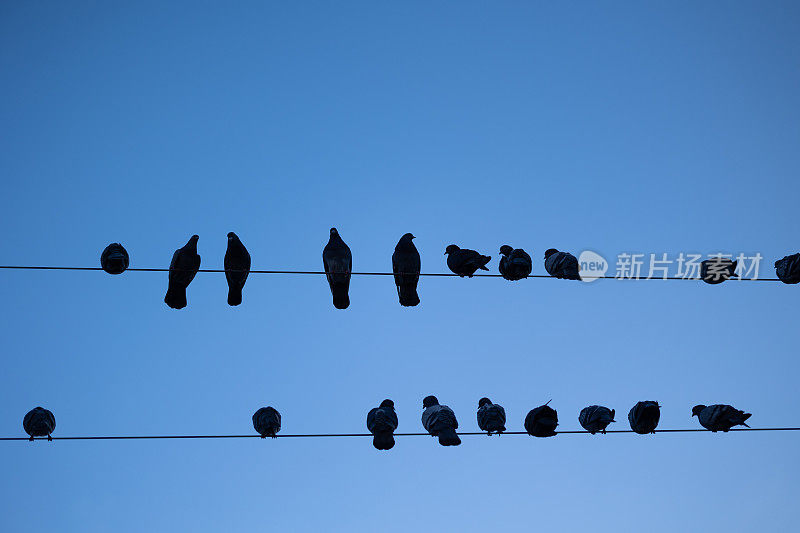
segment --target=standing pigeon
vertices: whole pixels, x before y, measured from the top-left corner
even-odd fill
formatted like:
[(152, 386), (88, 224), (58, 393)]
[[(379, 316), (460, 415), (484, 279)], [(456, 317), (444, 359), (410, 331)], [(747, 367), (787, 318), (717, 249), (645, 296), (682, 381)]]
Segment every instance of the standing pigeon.
[(718, 284), (725, 281), (734, 275), (737, 265), (737, 261), (733, 261), (727, 258), (721, 257), (715, 257), (701, 262), (700, 267), (700, 276), (703, 281), (709, 284)]
[(336, 228), (331, 228), (329, 241), (323, 251), (323, 258), (324, 268), (329, 284), (333, 299), (333, 305), (338, 309), (347, 309), (350, 303), (348, 294), (352, 268), (352, 257), (350, 249), (341, 238)]
[(784, 283), (789, 284), (795, 284), (800, 283), (800, 253), (796, 253), (785, 257), (775, 262), (775, 268), (777, 277)]
[(592, 405), (581, 410), (578, 420), (581, 426), (587, 431), (592, 434), (599, 432), (605, 434), (607, 426), (614, 421), (615, 411), (602, 406)]
[(228, 286), (228, 294), (227, 303), (231, 306), (236, 306), (242, 303), (242, 291), (247, 279), (251, 265), (251, 258), (249, 253), (236, 234), (232, 232), (227, 233), (228, 243), (224, 259), (224, 266), (226, 279)]
[(530, 256), (522, 249), (514, 249), (508, 245), (503, 245), (500, 249), (501, 258), (499, 265), (499, 270), (504, 279), (514, 281), (528, 277), (532, 271), (532, 261)]
[(473, 250), (467, 249), (461, 249), (456, 245), (452, 244), (446, 247), (445, 255), (448, 255), (447, 261), (447, 265), (452, 272), (462, 277), (467, 276), (471, 278), (478, 269), (489, 271), (485, 265), (491, 260), (491, 256), (485, 256)]
[(393, 432), (398, 428), (398, 418), (395, 411), (393, 401), (389, 399), (384, 399), (378, 407), (371, 409), (368, 414), (366, 422), (368, 430), (373, 434), (373, 444), (376, 449), (381, 450), (388, 450), (394, 447), (395, 443)]
[(423, 426), (432, 436), (438, 436), (439, 442), (442, 446), (456, 446), (461, 444), (461, 440), (455, 431), (458, 427), (457, 419), (452, 409), (445, 405), (440, 405), (436, 396), (427, 396), (423, 401), (423, 412), (421, 417)]
[(642, 434), (654, 433), (660, 418), (660, 407), (658, 403), (654, 401), (640, 401), (629, 411), (628, 418), (631, 428), (635, 433)]
[(529, 435), (539, 437), (548, 437), (557, 435), (555, 430), (558, 425), (558, 420), (557, 411), (547, 405), (549, 401), (547, 403), (531, 410), (526, 417), (524, 423), (525, 430)]
[(200, 267), (201, 259), (197, 252), (197, 243), (199, 238), (197, 235), (193, 235), (184, 247), (180, 248), (174, 252), (169, 268), (168, 289), (164, 300), (167, 305), (174, 309), (183, 309), (187, 304), (186, 289), (193, 279)]
[(105, 248), (101, 255), (101, 267), (107, 273), (116, 275), (124, 272), (129, 267), (129, 255), (125, 248), (120, 243), (112, 243)]
[(733, 426), (742, 425), (749, 428), (745, 421), (753, 415), (739, 410), (729, 405), (720, 404), (710, 405), (711, 406), (699, 405), (694, 406), (692, 410), (692, 416), (697, 416), (701, 425), (712, 432), (722, 431), (727, 433)]
[(56, 426), (56, 422), (52, 412), (41, 407), (36, 407), (25, 415), (23, 422), (24, 431), (30, 436), (30, 441), (34, 441), (34, 437), (47, 437), (48, 441), (52, 441), (51, 433), (53, 432)]
[(485, 431), (490, 435), (493, 433), (501, 433), (505, 431), (506, 414), (504, 409), (501, 405), (492, 403), (489, 399), (484, 397), (479, 400), (477, 414), (478, 425), (481, 430)]
[(414, 235), (410, 233), (406, 233), (399, 241), (392, 256), (392, 266), (400, 304), (403, 306), (416, 306), (421, 302), (417, 292), (417, 288), (421, 266), (421, 260), (420, 255), (413, 242)]
[(252, 420), (255, 431), (263, 438), (269, 436), (276, 439), (276, 434), (281, 430), (281, 414), (271, 406), (259, 408), (253, 415)]
[(562, 252), (555, 249), (548, 249), (545, 253), (545, 270), (552, 276), (561, 279), (577, 280), (581, 279), (579, 272), (580, 268), (577, 258), (571, 254), (566, 252)]

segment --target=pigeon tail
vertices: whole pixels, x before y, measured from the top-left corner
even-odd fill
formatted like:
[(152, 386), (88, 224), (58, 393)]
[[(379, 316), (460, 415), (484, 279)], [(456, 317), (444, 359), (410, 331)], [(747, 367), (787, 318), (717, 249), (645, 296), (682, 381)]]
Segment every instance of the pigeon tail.
[(165, 303), (171, 308), (176, 309), (181, 309), (187, 306), (186, 287), (177, 287), (169, 286), (164, 299)]
[(446, 428), (438, 432), (439, 443), (443, 446), (457, 446), (461, 444), (461, 441), (455, 430), (452, 428)]
[(236, 306), (242, 303), (242, 287), (234, 287), (230, 286), (229, 289), (227, 301), (228, 305), (232, 306)]
[(373, 445), (376, 449), (381, 450), (389, 450), (393, 448), (395, 444), (394, 435), (390, 432), (378, 432), (374, 434)]
[(403, 306), (415, 306), (420, 303), (420, 299), (418, 295), (417, 291), (415, 287), (407, 286), (398, 286), (399, 303)]
[(481, 263), (479, 267), (482, 270), (489, 271), (489, 269), (485, 265), (489, 263), (491, 260), (491, 256), (480, 256), (479, 260)]
[(333, 300), (333, 304), (335, 308), (340, 309), (346, 309), (349, 307), (350, 303), (348, 292), (348, 285), (335, 285), (331, 284), (331, 289)]
[(742, 417), (741, 418), (740, 424), (748, 428), (750, 428), (750, 426), (749, 425), (745, 423), (752, 415), (751, 413), (744, 413)]

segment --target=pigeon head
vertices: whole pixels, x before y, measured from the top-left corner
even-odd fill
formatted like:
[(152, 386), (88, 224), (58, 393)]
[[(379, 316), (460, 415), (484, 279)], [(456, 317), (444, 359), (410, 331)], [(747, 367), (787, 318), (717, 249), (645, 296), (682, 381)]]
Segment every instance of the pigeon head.
[(336, 228), (334, 227), (333, 226), (330, 230), (330, 234), (331, 236), (336, 235), (338, 235), (338, 232)]
[(491, 404), (491, 403), (490, 399), (484, 397), (480, 399), (478, 403), (479, 408), (487, 404)]
[(439, 405), (438, 399), (435, 396), (431, 395), (426, 397), (425, 397), (423, 401), (423, 408), (427, 408), (432, 406)]
[(444, 255), (449, 255), (447, 254), (453, 253), (461, 249), (457, 246), (458, 245), (452, 244), (447, 246), (446, 250)]
[(701, 412), (707, 407), (704, 405), (697, 405), (692, 408), (692, 416), (698, 416), (700, 412)]
[(389, 408), (394, 409), (394, 405), (393, 401), (389, 399), (384, 399), (381, 403), (379, 407), (384, 408)]
[(508, 256), (513, 250), (512, 246), (506, 245), (502, 245), (500, 249), (500, 254)]
[(229, 232), (227, 235), (228, 240), (239, 240), (237, 235), (233, 232)]
[(554, 254), (554, 253), (558, 253), (558, 250), (556, 249), (547, 249), (545, 253), (545, 259)]

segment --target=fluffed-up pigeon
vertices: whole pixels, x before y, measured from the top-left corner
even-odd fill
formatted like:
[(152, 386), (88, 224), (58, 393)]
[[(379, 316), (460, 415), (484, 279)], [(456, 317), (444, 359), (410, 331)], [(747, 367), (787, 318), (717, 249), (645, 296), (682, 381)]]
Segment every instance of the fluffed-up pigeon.
[(491, 260), (491, 257), (482, 255), (476, 251), (468, 249), (460, 249), (456, 244), (452, 244), (446, 247), (445, 255), (447, 255), (447, 265), (450, 270), (461, 277), (467, 276), (471, 278), (478, 269), (489, 271), (485, 265)]
[(398, 428), (398, 418), (395, 411), (393, 401), (389, 399), (384, 399), (378, 407), (371, 409), (368, 414), (366, 422), (368, 430), (373, 434), (373, 446), (379, 450), (388, 450), (394, 447), (395, 443), (393, 432)]
[(745, 422), (753, 415), (737, 409), (730, 405), (720, 404), (708, 405), (697, 405), (692, 408), (692, 416), (697, 416), (701, 425), (712, 432), (722, 431), (727, 433), (733, 426), (740, 425), (750, 428)]
[(418, 295), (417, 288), (421, 266), (421, 260), (420, 255), (412, 240), (415, 238), (413, 234), (407, 232), (401, 238), (395, 248), (392, 258), (392, 266), (400, 304), (403, 306), (415, 306), (420, 303), (420, 299)]
[(52, 412), (41, 407), (35, 407), (24, 416), (23, 423), (23, 429), (30, 436), (29, 440), (33, 441), (35, 437), (47, 437), (48, 441), (52, 441), (51, 433), (55, 430), (56, 424), (55, 418)]
[(169, 268), (168, 289), (164, 299), (165, 303), (170, 307), (174, 309), (183, 309), (187, 304), (186, 289), (194, 278), (200, 266), (201, 259), (197, 252), (197, 244), (199, 237), (194, 234), (189, 240), (186, 245), (174, 252)]
[(555, 430), (558, 425), (558, 420), (557, 411), (549, 406), (549, 400), (547, 403), (531, 410), (527, 415), (524, 422), (524, 426), (527, 433), (532, 436), (539, 437), (551, 437), (557, 434)]
[(436, 396), (427, 396), (423, 401), (423, 412), (421, 417), (423, 426), (432, 436), (438, 436), (439, 442), (442, 446), (456, 446), (461, 444), (461, 441), (455, 430), (458, 428), (458, 423), (455, 415), (452, 409), (445, 405), (440, 405)]
[(336, 228), (331, 228), (329, 240), (323, 251), (323, 260), (324, 268), (333, 298), (333, 305), (338, 309), (344, 309), (348, 308), (350, 303), (349, 296), (349, 287), (352, 269), (352, 256), (349, 248), (340, 236)]
[(526, 278), (532, 273), (532, 258), (522, 249), (514, 249), (508, 245), (503, 245), (500, 249), (501, 258), (499, 264), (499, 271), (503, 278), (507, 280), (514, 281)]
[(479, 428), (491, 435), (495, 433), (499, 434), (505, 431), (506, 414), (504, 409), (501, 405), (492, 403), (488, 398), (484, 397), (479, 400), (477, 414), (477, 420)]
[(795, 253), (797, 254), (790, 255), (776, 261), (774, 265), (775, 267), (777, 277), (784, 283), (789, 284), (795, 284), (800, 283), (800, 253)]
[(660, 418), (660, 405), (655, 401), (641, 401), (632, 407), (628, 414), (628, 419), (632, 430), (639, 434), (645, 434), (654, 433)]
[(579, 272), (580, 268), (577, 258), (568, 252), (564, 252), (553, 249), (548, 249), (545, 253), (545, 270), (552, 276), (560, 279), (579, 280), (581, 279)]
[(124, 272), (129, 267), (129, 255), (125, 248), (119, 243), (111, 243), (103, 251), (101, 255), (101, 267), (107, 273), (116, 275)]
[(228, 232), (227, 237), (228, 241), (227, 248), (224, 258), (224, 266), (226, 279), (228, 286), (228, 292), (227, 303), (231, 306), (236, 306), (242, 303), (242, 292), (248, 276), (251, 266), (251, 258), (249, 253), (237, 235), (233, 232)]
[(607, 426), (614, 421), (615, 410), (602, 406), (592, 405), (581, 410), (578, 419), (581, 426), (587, 431), (592, 434), (599, 432), (605, 434)]
[(700, 276), (703, 281), (709, 284), (718, 284), (725, 281), (734, 275), (737, 265), (737, 261), (722, 257), (714, 257), (710, 259), (702, 261), (700, 265)]
[(276, 438), (276, 434), (281, 430), (281, 415), (276, 409), (270, 406), (259, 408), (253, 415), (252, 420), (255, 431), (263, 438), (269, 437)]

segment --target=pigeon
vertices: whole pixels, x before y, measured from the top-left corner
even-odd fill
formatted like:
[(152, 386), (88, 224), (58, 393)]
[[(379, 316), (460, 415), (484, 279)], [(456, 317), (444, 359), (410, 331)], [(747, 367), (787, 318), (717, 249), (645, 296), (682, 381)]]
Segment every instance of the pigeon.
[(491, 260), (491, 256), (484, 256), (473, 250), (467, 249), (460, 249), (456, 244), (452, 244), (446, 247), (445, 255), (448, 255), (447, 261), (447, 265), (452, 272), (462, 277), (467, 276), (471, 278), (478, 269), (489, 271), (485, 265)]
[(784, 283), (789, 284), (795, 284), (800, 283), (800, 253), (796, 253), (785, 257), (775, 262), (775, 268), (777, 277)]
[(254, 428), (259, 435), (263, 438), (269, 437), (276, 438), (276, 434), (281, 430), (281, 414), (271, 406), (259, 408), (253, 415), (252, 419)]
[(350, 303), (348, 294), (352, 268), (352, 257), (350, 249), (341, 238), (336, 228), (331, 228), (329, 241), (323, 251), (323, 264), (332, 294), (334, 307), (338, 309), (347, 309)]
[(228, 286), (228, 292), (227, 303), (231, 306), (236, 306), (242, 303), (242, 291), (247, 279), (251, 265), (251, 258), (249, 253), (236, 234), (232, 232), (227, 233), (228, 243), (224, 259), (224, 266), (226, 279)]
[(539, 437), (548, 437), (557, 435), (555, 430), (558, 425), (557, 411), (547, 405), (549, 401), (547, 403), (531, 410), (526, 417), (524, 423), (525, 430), (529, 435)]
[(505, 410), (501, 405), (492, 403), (489, 399), (484, 397), (479, 400), (477, 414), (478, 425), (481, 430), (485, 431), (490, 435), (494, 433), (500, 434), (506, 430), (505, 426), (506, 418)]
[(579, 272), (580, 269), (578, 261), (572, 254), (566, 252), (562, 252), (555, 249), (548, 249), (545, 253), (545, 270), (552, 276), (561, 279), (577, 280), (581, 279)]
[(419, 252), (412, 241), (415, 237), (410, 233), (406, 233), (399, 241), (392, 256), (392, 266), (400, 304), (403, 306), (415, 306), (419, 304), (420, 300), (417, 292), (417, 288), (421, 266), (421, 260)]
[(55, 430), (56, 424), (55, 418), (52, 412), (41, 407), (36, 407), (25, 415), (23, 422), (24, 431), (30, 436), (29, 440), (33, 441), (35, 437), (47, 437), (48, 441), (52, 441), (51, 433)]
[(181, 309), (187, 306), (186, 289), (195, 276), (200, 267), (201, 259), (197, 252), (197, 243), (199, 238), (197, 235), (193, 235), (184, 247), (180, 248), (174, 252), (169, 268), (168, 289), (164, 299), (165, 303), (170, 307), (174, 309)]
[(721, 431), (728, 432), (733, 426), (742, 425), (749, 428), (745, 421), (753, 415), (739, 410), (729, 405), (720, 404), (710, 405), (711, 406), (699, 405), (694, 406), (692, 410), (692, 416), (697, 416), (700, 423), (703, 427), (713, 432)]
[(578, 419), (581, 426), (587, 431), (592, 434), (599, 432), (605, 434), (607, 426), (614, 421), (615, 411), (602, 406), (592, 405), (581, 410)]
[(432, 436), (438, 436), (439, 442), (442, 446), (457, 446), (461, 444), (461, 440), (455, 431), (458, 427), (457, 419), (452, 409), (445, 405), (440, 405), (436, 396), (427, 396), (423, 401), (423, 412), (421, 417), (423, 426)]
[(654, 401), (640, 401), (629, 411), (628, 418), (631, 429), (638, 434), (643, 434), (654, 433), (660, 418), (660, 407), (658, 403)]
[(379, 450), (388, 450), (394, 447), (395, 443), (393, 432), (397, 429), (398, 423), (398, 418), (395, 411), (393, 401), (389, 399), (384, 399), (378, 407), (371, 409), (368, 414), (366, 423), (368, 429), (373, 435), (373, 446)]
[(103, 251), (101, 255), (101, 266), (104, 271), (110, 274), (117, 275), (122, 273), (129, 267), (129, 255), (125, 248), (120, 243), (111, 243)]
[(505, 280), (514, 281), (526, 278), (532, 271), (532, 261), (530, 256), (522, 249), (514, 249), (508, 245), (503, 245), (500, 249), (501, 258), (499, 265), (499, 271)]
[(737, 262), (723, 257), (714, 257), (710, 259), (702, 261), (700, 265), (700, 276), (705, 283), (712, 284), (718, 284), (723, 282), (733, 276), (737, 266)]

